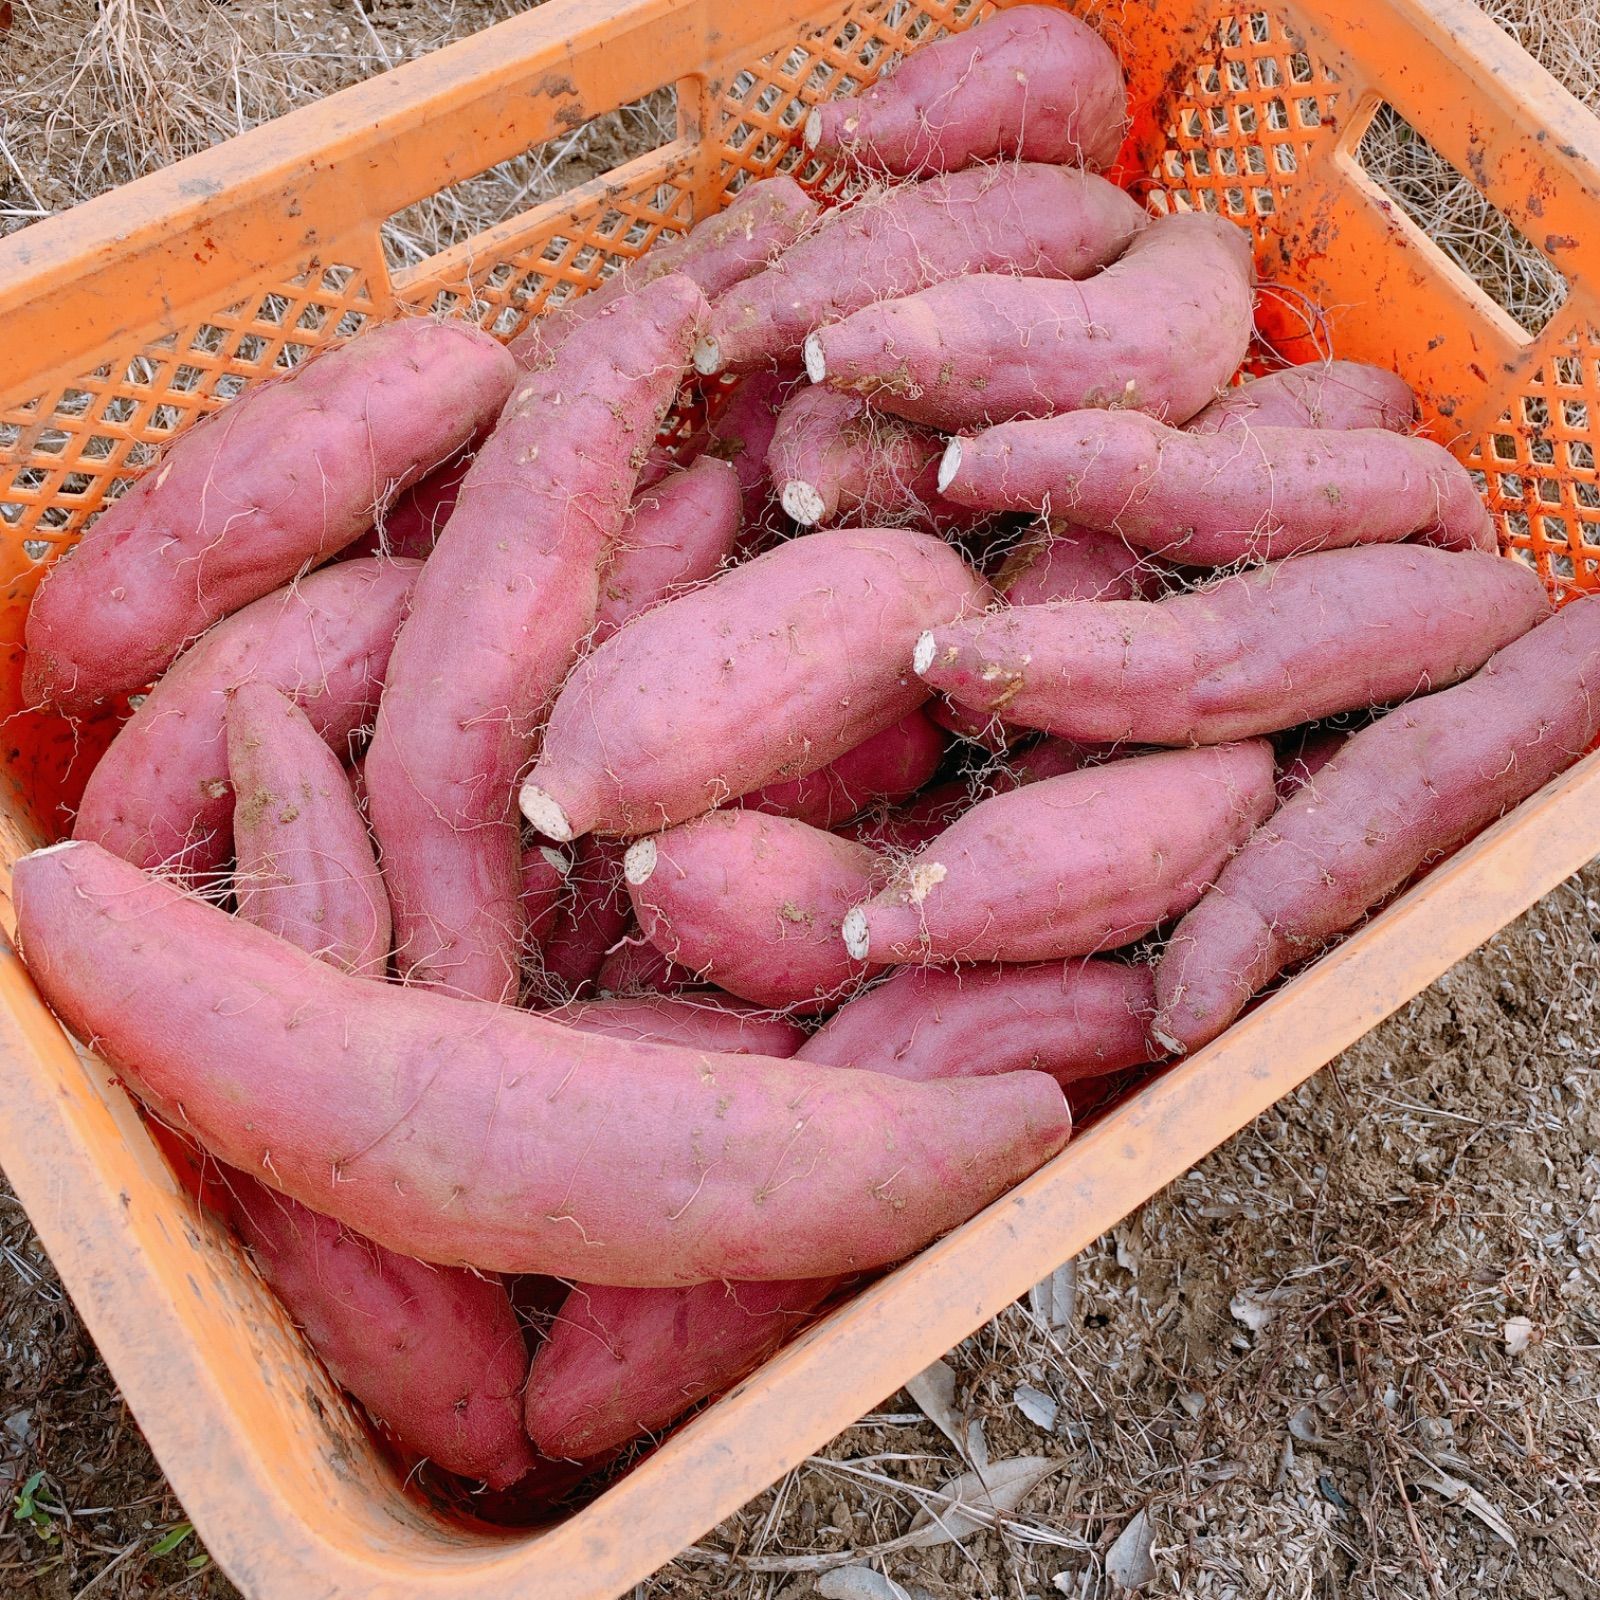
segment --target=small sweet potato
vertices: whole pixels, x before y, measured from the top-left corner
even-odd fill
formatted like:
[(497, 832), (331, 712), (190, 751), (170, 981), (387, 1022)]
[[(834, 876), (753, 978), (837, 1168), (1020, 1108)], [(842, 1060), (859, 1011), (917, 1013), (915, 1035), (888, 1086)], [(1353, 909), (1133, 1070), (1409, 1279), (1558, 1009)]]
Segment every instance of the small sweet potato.
[(1214, 744), (1283, 729), (1346, 710), (1397, 701), (1458, 681), (1550, 613), (1549, 597), (1534, 572), (1520, 563), (1476, 552), (1458, 554), (1412, 546), (1371, 546), (1302, 556), (1237, 573), (1157, 602), (1066, 601), (1042, 606), (1015, 606), (931, 631), (919, 643), (914, 665), (928, 683), (972, 710), (1088, 743)]
[(229, 782), (224, 718), (227, 692), (246, 682), (268, 683), (295, 700), (330, 747), (342, 754), (353, 734), (371, 723), (394, 640), (421, 563), (364, 557), (334, 564), (248, 606), (212, 629), (172, 666), (117, 735), (88, 780), (74, 827), (74, 838), (93, 841), (143, 868), (174, 867), (193, 878), (221, 868), (231, 854), (233, 795)]
[(1493, 523), (1466, 469), (1439, 444), (1379, 429), (1323, 431), (1294, 428), (1232, 427), (1197, 436), (1134, 411), (1087, 410), (1033, 421), (1007, 423), (950, 443), (939, 473), (941, 492), (956, 502), (987, 511), (1045, 509), (1089, 527), (1114, 531), (1131, 544), (1191, 565), (1218, 566), (1365, 543), (1392, 542), (1413, 537), (1451, 549), (1494, 551)]
[(847, 157), (870, 170), (900, 175), (950, 171), (1002, 156), (1103, 168), (1117, 155), (1128, 123), (1122, 70), (1113, 52), (1092, 28), (1054, 5), (1022, 5), (1003, 10), (976, 28), (913, 51), (894, 70), (854, 97), (820, 104), (808, 116), (804, 136), (807, 148), (820, 155)]
[(673, 962), (639, 933), (616, 943), (604, 960), (595, 978), (595, 986), (601, 996), (623, 998), (653, 994), (673, 995), (685, 990), (700, 987), (697, 975)]
[(1577, 760), (1600, 734), (1600, 595), (1581, 598), (1498, 652), (1468, 681), (1408, 703), (1352, 735), (1315, 777), (1259, 829), (1180, 924), (1156, 968), (1157, 1038), (1173, 1050), (1194, 1050), (1222, 1032), (1255, 993), (1287, 967), (1311, 956), (1407, 882), (1420, 867), (1449, 853)]
[(633, 918), (623, 876), (624, 841), (588, 835), (569, 848), (571, 862), (550, 927), (542, 943), (539, 970), (543, 987), (553, 999), (573, 1000), (587, 993), (597, 978), (608, 952), (629, 932)]
[(920, 1085), (872, 1074), (597, 1037), (502, 1006), (350, 977), (91, 844), (71, 842), (24, 856), (13, 867), (13, 901), (31, 975), (64, 1024), (95, 1047), (159, 1118), (183, 1124), (212, 1154), (394, 1249), (447, 1264), (641, 1285), (844, 1274), (900, 1259), (991, 1201), (1062, 1147), (1070, 1127), (1061, 1088), (1043, 1073)]
[(523, 849), (521, 860), (521, 898), (524, 927), (524, 952), (541, 951), (556, 925), (572, 861), (569, 854), (541, 843)]
[(1206, 213), (1176, 213), (1155, 220), (1107, 269), (1082, 284), (984, 273), (953, 279), (899, 299), (882, 300), (808, 334), (803, 353), (811, 381), (864, 396), (877, 408), (948, 432), (1092, 407), (1126, 407), (1181, 423), (1215, 398), (1246, 352), (1252, 329), (1251, 249), (1245, 230)]
[(981, 609), (990, 591), (954, 550), (929, 535), (900, 530), (822, 531), (788, 542), (631, 621), (577, 665), (560, 692), (520, 798), (524, 813), (539, 832), (561, 843), (591, 831), (635, 835), (658, 831), (771, 782), (811, 773), (905, 716), (927, 698), (928, 691), (909, 669), (910, 651), (922, 629)]
[(774, 362), (794, 361), (810, 331), (881, 300), (903, 297), (960, 275), (982, 272), (1045, 278), (1082, 278), (1117, 257), (1150, 220), (1138, 203), (1104, 179), (1059, 166), (1008, 162), (871, 192), (846, 207), (830, 212), (770, 265), (715, 300), (706, 333), (695, 355), (700, 371), (745, 371)]
[(1151, 969), (1104, 960), (1073, 959), (1033, 964), (977, 964), (959, 968), (905, 967), (843, 1005), (798, 1051), (798, 1059), (922, 1080), (1032, 1070), (1047, 1071), (1063, 1084), (1156, 1060), (1158, 1053), (1146, 1031), (1155, 1006)]
[(543, 1018), (585, 1031), (619, 1039), (670, 1044), (731, 1054), (750, 1054), (779, 1059), (791, 1058), (808, 1037), (803, 1027), (735, 997), (706, 990), (696, 993), (670, 996), (657, 994), (570, 1002), (539, 1013)]
[(1212, 433), (1229, 426), (1270, 426), (1337, 430), (1379, 428), (1406, 433), (1413, 424), (1417, 408), (1416, 397), (1404, 380), (1391, 371), (1357, 362), (1334, 360), (1293, 367), (1232, 387), (1184, 425), (1190, 433)]
[(1070, 600), (1127, 601), (1143, 599), (1149, 586), (1149, 556), (1133, 549), (1116, 534), (1064, 523), (1041, 525), (1010, 553), (994, 580), (995, 590), (1009, 606), (1032, 606)]
[(716, 811), (635, 844), (627, 852), (625, 876), (636, 917), (647, 938), (673, 960), (730, 993), (765, 1006), (809, 1014), (832, 1006), (870, 970), (846, 951), (839, 935), (845, 913), (884, 884), (887, 864), (868, 847), (790, 819), (737, 809)]
[(391, 915), (372, 841), (340, 761), (295, 702), (267, 682), (245, 682), (226, 700), (226, 742), (228, 774), (234, 797), (235, 892), (240, 916), (349, 972), (382, 978), (392, 944)]
[(738, 476), (743, 506), (742, 546), (748, 550), (764, 539), (777, 519), (766, 460), (778, 415), (789, 396), (806, 380), (799, 368), (779, 367), (750, 373), (737, 383), (722, 410), (709, 424), (704, 453), (730, 463)]
[(495, 339), (470, 326), (413, 319), (387, 324), (305, 362), (283, 381), (260, 385), (178, 437), (163, 459), (94, 522), (73, 550), (47, 573), (27, 615), (24, 693), (27, 700), (78, 712), (100, 698), (145, 687), (211, 624), (272, 591), (360, 537), (388, 496), (442, 463), (491, 420), (510, 390), (515, 365)]
[(1273, 751), (1264, 740), (1136, 757), (1040, 781), (978, 803), (901, 868), (885, 891), (849, 912), (842, 929), (846, 949), (855, 959), (895, 963), (1049, 960), (1107, 950), (1133, 942), (1197, 901), (1225, 862), (1275, 804)]

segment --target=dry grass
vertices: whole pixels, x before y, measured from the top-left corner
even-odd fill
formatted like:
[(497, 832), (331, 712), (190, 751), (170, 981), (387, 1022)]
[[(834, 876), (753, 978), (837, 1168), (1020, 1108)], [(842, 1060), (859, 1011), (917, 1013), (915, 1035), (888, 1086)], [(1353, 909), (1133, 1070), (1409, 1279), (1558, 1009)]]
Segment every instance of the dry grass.
[[(1154, 1592), (1206, 1599), (1588, 1600), (1600, 1567), (1600, 1018), (1600, 871), (1591, 868), (1108, 1236), (1076, 1263), (1076, 1307), (1057, 1327), (1016, 1306), (951, 1353), (967, 1451), (1056, 1457), (1061, 1467), (1025, 1500), (1014, 1526), (932, 1550), (902, 1544), (919, 1499), (962, 1469), (955, 1447), (901, 1394), (638, 1590), (639, 1598), (811, 1596), (824, 1570), (867, 1558), (911, 1596), (1107, 1596), (1104, 1561), (1118, 1533), (1143, 1509), (1154, 1531)], [(446, 0), (446, 4), (179, 0), (14, 0), (0, 68), (0, 229), (13, 229), (510, 13), (515, 0)], [(0, 1517), (0, 1594), (36, 1597), (232, 1596), (231, 1586), (200, 1560), (175, 1503), (14, 1201), (0, 1190), (0, 1509), (40, 1470), (34, 1520)], [(671, 110), (658, 100), (415, 209), (390, 230), (394, 259), (415, 259), (659, 138)], [(1419, 207), (1460, 261), (1533, 322), (1559, 288), (1473, 205), (1473, 196), (1391, 124), (1367, 152), (1382, 177)], [(1487, 8), (1574, 89), (1600, 108), (1600, 7), (1591, 0), (1484, 0)], [(1048, 1428), (1018, 1409), (1021, 1384), (1056, 1407)]]

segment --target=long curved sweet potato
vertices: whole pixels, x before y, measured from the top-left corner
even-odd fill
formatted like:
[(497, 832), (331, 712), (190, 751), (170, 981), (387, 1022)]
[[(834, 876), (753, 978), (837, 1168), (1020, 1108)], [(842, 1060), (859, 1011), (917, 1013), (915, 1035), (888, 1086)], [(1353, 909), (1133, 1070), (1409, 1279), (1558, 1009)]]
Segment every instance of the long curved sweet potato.
[(770, 1007), (806, 1014), (829, 1008), (869, 970), (846, 951), (839, 935), (845, 913), (884, 884), (888, 865), (868, 847), (791, 819), (738, 809), (715, 811), (631, 846), (624, 873), (641, 931), (671, 959), (733, 995)]
[(768, 363), (795, 360), (810, 331), (881, 300), (902, 297), (963, 274), (982, 272), (1045, 278), (1082, 278), (1117, 257), (1149, 221), (1148, 212), (1114, 185), (1087, 173), (1053, 165), (1008, 162), (872, 192), (847, 207), (829, 213), (764, 270), (717, 298), (695, 361), (701, 372), (746, 371)]
[(1273, 755), (1265, 740), (1141, 756), (1044, 780), (978, 803), (897, 872), (891, 886), (847, 915), (842, 931), (847, 951), (857, 959), (904, 964), (959, 961), (1033, 961), (1096, 953), (1133, 942), (1197, 901), (1226, 861), (1275, 804)]
[(949, 431), (1093, 407), (1127, 407), (1181, 424), (1213, 399), (1245, 355), (1252, 329), (1251, 253), (1248, 234), (1233, 224), (1206, 213), (1178, 213), (1157, 219), (1103, 272), (1083, 283), (982, 274), (952, 279), (903, 298), (880, 301), (809, 334), (803, 350), (811, 381), (866, 396), (875, 408)]
[(382, 978), (392, 945), (391, 914), (372, 842), (341, 763), (297, 705), (268, 682), (246, 682), (229, 694), (226, 705), (227, 772), (234, 796), (235, 892), (240, 916), (349, 972)]
[(793, 1056), (808, 1037), (803, 1027), (735, 997), (707, 990), (694, 994), (622, 996), (572, 1002), (539, 1013), (544, 1019), (591, 1033), (619, 1039), (669, 1044), (733, 1054), (748, 1054), (783, 1060)]
[(867, 169), (901, 175), (952, 170), (999, 156), (1101, 167), (1115, 158), (1128, 124), (1122, 70), (1113, 52), (1092, 28), (1055, 6), (1025, 5), (1006, 9), (970, 31), (921, 48), (856, 97), (819, 104), (809, 114), (804, 135), (807, 147), (820, 155), (847, 156)]
[(1490, 658), (1476, 677), (1401, 707), (1354, 734), (1306, 786), (1265, 823), (1220, 874), (1215, 885), (1178, 926), (1156, 970), (1157, 1037), (1174, 1050), (1194, 1050), (1222, 1032), (1254, 994), (1288, 966), (1309, 957), (1398, 889), (1425, 863), (1446, 855), (1577, 760), (1600, 733), (1600, 595), (1579, 599)]
[(515, 787), (539, 719), (596, 620), (599, 565), (626, 518), (639, 466), (682, 376), (705, 302), (692, 282), (673, 274), (614, 302), (573, 329), (540, 368), (523, 378), (461, 487), (455, 510), (418, 582), (411, 612), (395, 646), (366, 767), (370, 811), (394, 910), (398, 966), (408, 981), (493, 1000), (515, 996), (523, 935)]
[(521, 791), (522, 809), (537, 831), (561, 843), (588, 832), (643, 835), (680, 822), (765, 784), (814, 771), (916, 709), (929, 692), (909, 670), (910, 650), (922, 629), (981, 609), (990, 591), (954, 551), (932, 536), (901, 530), (836, 530), (794, 540), (636, 618), (579, 663), (560, 692), (544, 734), (542, 750)]
[(1158, 602), (1068, 602), (1007, 608), (931, 631), (920, 640), (914, 664), (927, 682), (971, 710), (1090, 743), (1218, 744), (1278, 730), (1347, 710), (1394, 702), (1461, 680), (1550, 613), (1549, 597), (1535, 572), (1519, 563), (1479, 552), (1457, 554), (1413, 546), (1374, 546), (1303, 556), (1238, 573)]
[(182, 1124), (215, 1155), (388, 1246), (439, 1262), (649, 1286), (729, 1278), (813, 1277), (854, 1271), (901, 1258), (983, 1206), (1062, 1147), (1070, 1125), (1060, 1087), (1042, 1073), (934, 1084), (594, 1037), (505, 1007), (349, 977), (90, 844), (68, 842), (20, 858), (13, 871), (14, 905), (31, 975), (64, 1023), (101, 1052), (156, 1115)]
[(1087, 410), (1038, 420), (1007, 423), (949, 443), (939, 477), (942, 494), (958, 503), (989, 511), (1045, 509), (1187, 564), (1217, 566), (1253, 559), (1274, 559), (1315, 550), (1417, 537), (1446, 548), (1494, 551), (1493, 523), (1466, 469), (1438, 444), (1380, 429), (1320, 431), (1294, 428), (1232, 427), (1197, 436), (1134, 411)]
[(1352, 361), (1332, 360), (1288, 368), (1231, 388), (1185, 424), (1186, 431), (1203, 434), (1231, 426), (1269, 426), (1337, 430), (1375, 428), (1407, 433), (1418, 409), (1415, 394), (1401, 377), (1385, 369)]
[(24, 692), (28, 700), (78, 711), (104, 696), (142, 688), (211, 624), (268, 593), (361, 536), (388, 495), (445, 461), (495, 415), (510, 389), (515, 365), (495, 339), (470, 326), (411, 319), (379, 327), (303, 364), (283, 381), (259, 386), (180, 436), (164, 458), (91, 526), (74, 550), (48, 572), (27, 616)]
[(74, 827), (74, 838), (94, 841), (142, 868), (169, 866), (197, 876), (220, 868), (230, 855), (233, 795), (229, 785), (224, 718), (227, 692), (245, 682), (266, 682), (294, 699), (329, 745), (341, 753), (353, 732), (371, 723), (392, 647), (421, 563), (364, 557), (334, 564), (246, 607), (211, 630), (169, 669), (115, 738), (88, 780)]

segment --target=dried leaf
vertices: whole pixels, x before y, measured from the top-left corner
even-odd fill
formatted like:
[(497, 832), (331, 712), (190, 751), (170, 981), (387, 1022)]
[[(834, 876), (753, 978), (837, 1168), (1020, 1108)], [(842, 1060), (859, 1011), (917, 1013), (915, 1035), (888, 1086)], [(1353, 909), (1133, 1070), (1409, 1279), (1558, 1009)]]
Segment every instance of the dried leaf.
[(957, 1381), (955, 1371), (947, 1362), (939, 1360), (905, 1383), (905, 1388), (922, 1411), (945, 1435), (965, 1459), (967, 1453), (967, 1438), (965, 1425), (955, 1403)]
[(1058, 1404), (1049, 1394), (1024, 1383), (1017, 1388), (1014, 1399), (1018, 1408), (1028, 1420), (1047, 1432), (1053, 1431), (1058, 1413)]
[(1503, 1325), (1503, 1336), (1507, 1354), (1512, 1357), (1520, 1356), (1527, 1350), (1534, 1334), (1534, 1325), (1531, 1320), (1523, 1316), (1509, 1318)]
[(1049, 1277), (1029, 1290), (1030, 1308), (1035, 1318), (1051, 1329), (1064, 1330), (1071, 1326), (1075, 1318), (1076, 1298), (1076, 1260), (1069, 1260)]
[(1153, 1580), (1156, 1574), (1153, 1558), (1154, 1529), (1146, 1511), (1141, 1510), (1124, 1528), (1105, 1555), (1106, 1576), (1125, 1589), (1136, 1589)]
[(1276, 1308), (1262, 1303), (1247, 1294), (1238, 1294), (1230, 1302), (1230, 1314), (1254, 1333), (1260, 1333), (1276, 1316)]
[(1441, 1470), (1436, 1470), (1417, 1476), (1414, 1481), (1421, 1487), (1432, 1490), (1478, 1519), (1494, 1534), (1514, 1550), (1518, 1550), (1518, 1540), (1502, 1514), (1480, 1492), (1463, 1481)]
[(994, 1463), (981, 1475), (976, 1472), (964, 1473), (943, 1485), (937, 1499), (930, 1499), (918, 1513), (904, 1542), (906, 1548), (926, 1548), (961, 1539), (984, 1527), (992, 1526), (997, 1517), (1014, 1511), (1030, 1491), (1045, 1478), (1062, 1467), (1063, 1461), (1045, 1457), (1021, 1457)]
[(967, 1423), (965, 1456), (970, 1465), (981, 1474), (990, 1464), (989, 1451), (982, 1419), (974, 1418)]
[(853, 1566), (835, 1569), (823, 1575), (817, 1582), (817, 1592), (826, 1600), (911, 1600), (908, 1591), (893, 1580), (871, 1568), (863, 1566)]
[(1290, 1434), (1301, 1442), (1313, 1446), (1319, 1445), (1323, 1442), (1317, 1427), (1317, 1420), (1314, 1406), (1308, 1404), (1297, 1409), (1289, 1418), (1288, 1427)]

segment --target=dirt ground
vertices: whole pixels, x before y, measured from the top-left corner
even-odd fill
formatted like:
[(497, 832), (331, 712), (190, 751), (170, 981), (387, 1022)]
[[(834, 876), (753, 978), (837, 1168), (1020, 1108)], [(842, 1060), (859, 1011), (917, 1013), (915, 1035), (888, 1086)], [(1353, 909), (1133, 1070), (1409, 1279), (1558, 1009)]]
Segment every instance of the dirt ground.
[[(970, 1460), (1049, 1459), (1007, 1530), (926, 1548), (903, 1539), (926, 1492), (965, 1470), (957, 1450), (902, 1392), (636, 1592), (642, 1597), (1077, 1597), (1109, 1596), (1108, 1564), (1152, 1592), (1213, 1600), (1590, 1600), (1600, 1586), (1600, 866), (1592, 866), (1083, 1255), (1061, 1282), (1053, 1318), (1017, 1305), (951, 1353), (950, 1423)], [(217, 5), (209, 0), (0, 0), (0, 229), (13, 229), (322, 93), (496, 20), (510, 4), (321, 0)], [(0, 1189), (0, 1595), (46, 1600), (234, 1595), (201, 1550), (15, 1201)], [(1600, 100), (1600, 2), (1496, 0), (1493, 10), (1571, 86)], [(491, 221), (549, 175), (528, 169), (457, 202)], [(599, 149), (566, 151), (565, 160), (601, 159), (630, 135), (624, 120)], [(449, 219), (413, 218), (420, 239)]]

